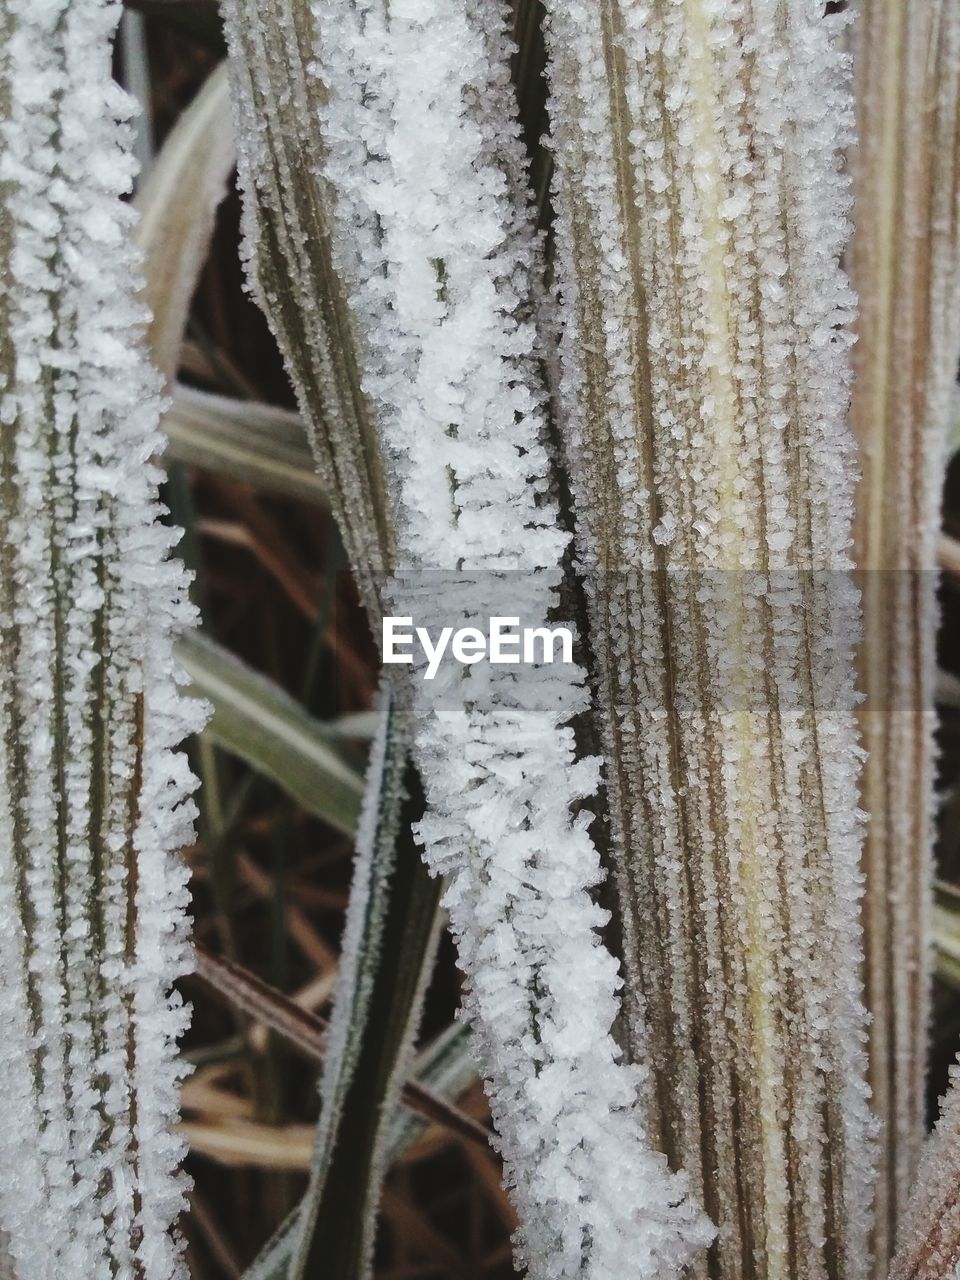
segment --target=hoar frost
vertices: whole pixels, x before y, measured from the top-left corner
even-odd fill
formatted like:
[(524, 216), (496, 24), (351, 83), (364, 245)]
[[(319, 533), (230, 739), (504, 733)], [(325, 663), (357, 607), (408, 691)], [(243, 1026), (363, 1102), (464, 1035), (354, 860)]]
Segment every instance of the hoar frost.
[(111, 42), (120, 6), (100, 0), (3, 0), (0, 4), (0, 138), (0, 647), (0, 1109), (0, 1221), (20, 1279), (133, 1277), (164, 1280), (183, 1273), (170, 1224), (185, 1204), (177, 1167), (184, 1145), (171, 1129), (178, 1110), (174, 1040), (184, 1026), (184, 1010), (170, 995), (171, 980), (185, 967), (186, 872), (175, 851), (192, 838), (192, 777), (176, 746), (198, 723), (197, 708), (180, 697), (174, 675), (171, 640), (189, 617), (182, 568), (167, 556), (176, 536), (157, 519), (158, 381), (138, 345), (144, 312), (135, 298), (135, 260), (126, 242), (132, 215), (120, 199), (132, 182), (126, 99), (110, 79)]

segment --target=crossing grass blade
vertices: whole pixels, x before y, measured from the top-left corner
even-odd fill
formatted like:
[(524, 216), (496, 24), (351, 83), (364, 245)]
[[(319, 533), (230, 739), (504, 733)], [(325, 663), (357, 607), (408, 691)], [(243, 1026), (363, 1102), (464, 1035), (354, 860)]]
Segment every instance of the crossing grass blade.
[(210, 472), (276, 496), (327, 507), (325, 489), (314, 468), (313, 458), (305, 430), (298, 415), (280, 408), (200, 391), (178, 383), (172, 390), (172, 402), (162, 422), (168, 441), (165, 459)]
[(353, 834), (359, 817), (364, 780), (349, 760), (342, 735), (311, 716), (279, 686), (254, 671), (219, 644), (205, 637), (193, 634), (178, 646), (177, 657), (191, 679), (193, 691), (213, 705), (213, 715), (205, 732), (220, 747), (243, 760), (271, 780), (306, 809), (345, 835)]
[(382, 693), (381, 724), (373, 745), (340, 965), (340, 982), (335, 1004), (322, 1091), (323, 1104), (309, 1186), (302, 1204), (289, 1276), (293, 1280), (324, 1272), (346, 1278), (369, 1274), (387, 1145), (393, 1118), (409, 1068), (424, 989), (432, 966), (439, 923), (439, 882), (427, 874), (410, 827), (422, 816), (424, 801), (418, 775), (410, 759), (410, 742), (404, 711), (394, 700), (385, 681)]
[(381, 694), (380, 719), (372, 750), (340, 964), (340, 977), (326, 1049), (320, 1118), (308, 1190), (298, 1209), (264, 1249), (246, 1280), (292, 1279), (320, 1273), (349, 1277), (368, 1275), (383, 1175), (391, 1157), (428, 1123), (423, 1115), (409, 1116), (399, 1105), (409, 1094), (408, 1078), (415, 1073), (421, 1095), (435, 1098), (442, 1109), (474, 1075), (467, 1064), (466, 1033), (457, 1033), (421, 1062), (419, 1071), (411, 1073), (412, 1048), (423, 992), (431, 970), (439, 924), (439, 883), (427, 874), (413, 840), (411, 826), (422, 813), (423, 799), (417, 775), (410, 761), (408, 732), (402, 712), (385, 687)]

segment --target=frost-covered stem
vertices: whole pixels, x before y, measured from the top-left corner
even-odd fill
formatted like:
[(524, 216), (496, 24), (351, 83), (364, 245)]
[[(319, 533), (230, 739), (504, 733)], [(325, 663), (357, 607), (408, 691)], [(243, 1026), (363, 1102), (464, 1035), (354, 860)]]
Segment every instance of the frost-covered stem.
[(329, 141), (315, 127), (326, 96), (315, 64), (309, 4), (295, 0), (224, 0), (222, 10), (230, 54), (230, 71), (238, 151), (238, 173), (243, 195), (243, 249), (247, 280), (277, 340), (310, 435), (314, 456), (373, 625), (378, 626), (381, 607), (376, 579), (395, 564), (394, 533), (380, 443), (369, 397), (361, 381), (355, 319), (347, 305), (346, 290), (353, 284), (331, 260), (332, 191), (325, 174)]
[[(505, 7), (487, 0), (314, 0), (315, 48), (278, 8), (231, 3), (233, 40), (239, 47), (241, 17), (260, 32), (247, 40), (247, 59), (289, 63), (305, 57), (323, 81), (298, 127), (320, 139), (314, 152), (334, 193), (330, 260), (349, 309), (364, 393), (374, 407), (396, 517), (397, 576), (389, 586), (393, 613), (413, 613), (421, 626), (452, 625), (493, 613), (522, 614), (528, 626), (545, 621), (554, 609), (564, 538), (547, 491), (549, 469), (531, 326), (523, 319), (537, 263), (522, 188), (522, 163), (506, 66)], [(645, 1072), (621, 1065), (609, 1030), (617, 1010), (617, 966), (596, 935), (604, 917), (590, 899), (600, 866), (578, 806), (596, 787), (595, 763), (576, 760), (569, 720), (587, 704), (580, 672), (567, 666), (517, 670), (485, 666), (447, 669), (432, 685), (414, 679), (415, 743), (429, 806), (421, 832), (430, 866), (448, 877), (447, 903), (468, 983), (466, 994), (507, 1170), (520, 1214), (519, 1251), (536, 1280), (658, 1278), (676, 1274), (711, 1232), (677, 1176), (651, 1148), (636, 1100)]]
[(886, 1261), (916, 1170), (924, 1129), (924, 1095), (930, 992), (930, 908), (933, 828), (936, 553), (943, 465), (953, 383), (960, 354), (960, 252), (958, 215), (960, 62), (960, 3), (942, 0), (920, 5), (874, 0), (862, 6), (856, 28), (858, 145), (853, 157), (857, 220), (850, 251), (850, 271), (860, 302), (851, 421), (860, 447), (861, 482), (858, 486), (855, 555), (862, 583), (864, 630), (860, 653), (863, 737), (868, 756), (863, 779), (863, 804), (870, 817), (864, 851), (867, 1001), (873, 1017), (870, 1035), (870, 1078), (877, 1112), (883, 1121), (874, 1244), (878, 1265)]
[(648, 1122), (676, 1166), (684, 1166), (720, 1231), (710, 1259), (695, 1274), (734, 1280), (866, 1276), (872, 1164), (860, 982), (858, 769), (853, 661), (858, 601), (848, 577), (853, 466), (846, 424), (851, 296), (837, 264), (847, 233), (847, 195), (838, 164), (852, 116), (845, 66), (819, 0), (547, 1), (562, 371), (558, 404), (575, 490), (579, 552), (588, 591), (625, 943), (632, 1057), (653, 1070)]
[(0, 688), (0, 917), (0, 1218), (21, 1280), (105, 1276), (166, 1280), (182, 1272), (170, 1227), (184, 1200), (176, 1170), (183, 1144), (171, 1131), (178, 1107), (174, 1042), (185, 1018), (169, 987), (186, 965), (186, 873), (175, 852), (192, 838), (191, 775), (176, 746), (201, 717), (177, 692), (172, 657), (173, 634), (189, 619), (182, 568), (167, 558), (176, 534), (160, 524), (152, 455), (160, 450), (158, 381), (138, 343), (145, 316), (136, 296), (136, 262), (128, 241), (132, 214), (120, 199), (132, 182), (128, 100), (110, 80), (111, 45), (120, 6), (100, 0), (38, 3), (4, 0), (0, 4)]

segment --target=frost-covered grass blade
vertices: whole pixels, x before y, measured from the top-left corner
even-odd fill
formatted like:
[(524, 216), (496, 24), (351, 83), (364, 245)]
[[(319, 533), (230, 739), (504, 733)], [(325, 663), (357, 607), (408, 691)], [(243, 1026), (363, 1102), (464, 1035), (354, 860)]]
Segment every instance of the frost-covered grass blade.
[(867, 890), (863, 911), (867, 948), (867, 999), (871, 1011), (870, 1078), (875, 1107), (883, 1122), (875, 1233), (878, 1268), (887, 1261), (917, 1168), (925, 1126), (925, 1087), (930, 1009), (930, 905), (934, 824), (934, 693), (937, 621), (937, 544), (944, 460), (955, 407), (954, 385), (960, 348), (960, 221), (957, 208), (960, 71), (960, 7), (952, 0), (919, 6), (879, 0), (862, 8), (855, 31), (858, 139), (852, 158), (858, 214), (850, 252), (851, 279), (860, 299), (851, 421), (860, 447), (861, 482), (858, 486), (855, 553), (863, 597), (864, 626), (859, 658), (864, 746), (863, 805), (870, 816), (864, 853)]
[(719, 1231), (709, 1259), (695, 1262), (694, 1275), (728, 1277), (866, 1276), (872, 1157), (864, 1068), (865, 1013), (860, 998), (858, 769), (852, 653), (857, 631), (856, 596), (847, 578), (853, 468), (845, 424), (851, 296), (839, 269), (849, 204), (838, 166), (850, 126), (851, 101), (834, 25), (815, 3), (580, 3), (546, 0), (555, 209), (555, 274), (559, 302), (561, 377), (555, 401), (574, 491), (579, 559), (588, 595), (626, 962), (629, 1053), (654, 1073), (646, 1099), (651, 1132), (688, 1176)]
[(314, 74), (313, 25), (310, 5), (289, 0), (223, 0), (223, 18), (231, 51), (230, 70), (239, 159), (238, 172), (244, 195), (244, 253), (248, 280), (278, 341), (313, 448), (316, 467), (332, 507), (373, 624), (377, 626), (381, 607), (375, 579), (394, 564), (394, 534), (381, 447), (358, 361), (358, 337), (331, 254), (332, 192), (325, 176), (326, 141), (315, 125), (323, 98), (323, 86)]
[[(463, 1024), (455, 1025), (418, 1053), (410, 1077), (449, 1103), (455, 1103), (476, 1079), (476, 1065), (469, 1028)], [(288, 1280), (290, 1263), (298, 1237), (299, 1208), (284, 1222), (250, 1268), (244, 1274), (243, 1280)], [(424, 1131), (427, 1122), (408, 1108), (394, 1113), (384, 1162), (387, 1167), (402, 1156)]]
[(407, 1080), (424, 986), (431, 969), (439, 921), (439, 883), (429, 876), (412, 841), (411, 823), (422, 814), (422, 795), (409, 756), (409, 735), (389, 689), (384, 687), (368, 773), (333, 1013), (325, 1048), (321, 1113), (309, 1186), (292, 1223), (273, 1239), (253, 1269), (253, 1275), (310, 1276), (325, 1268), (338, 1275), (362, 1277), (369, 1274), (380, 1188), (389, 1149), (395, 1146), (395, 1119), (401, 1097), (421, 1111), (442, 1114), (442, 1093), (434, 1107), (431, 1094), (413, 1094)]
[(183, 1271), (171, 1224), (185, 1203), (177, 1173), (183, 1142), (173, 1133), (179, 1074), (173, 1046), (186, 1018), (170, 986), (187, 965), (185, 871), (176, 854), (193, 836), (192, 776), (177, 745), (202, 721), (201, 705), (180, 695), (173, 655), (174, 634), (191, 620), (182, 568), (167, 556), (178, 535), (161, 523), (153, 454), (161, 446), (159, 380), (142, 351), (145, 314), (135, 295), (137, 265), (129, 241), (134, 215), (121, 199), (132, 183), (127, 102), (110, 78), (110, 52), (119, 7), (96, 0), (41, 5), (7, 0), (0, 6), (0, 632), (0, 1088), (0, 1214), (20, 1280), (124, 1275), (141, 1280), (167, 1280)]
[[(344, 459), (372, 436), (384, 492), (375, 506), (396, 512), (395, 552), (379, 562), (403, 570), (386, 588), (395, 611), (465, 610), (493, 593), (504, 606), (517, 590), (536, 622), (554, 609), (564, 537), (545, 493), (550, 479), (528, 296), (538, 264), (526, 206), (501, 7), (475, 3), (355, 6), (331, 0), (301, 10), (280, 0), (255, 6), (235, 1), (227, 6), (252, 270), (306, 406), (303, 336), (313, 337), (315, 368), (337, 355), (322, 401), (331, 407), (326, 439)], [(610, 1028), (616, 1012), (617, 967), (596, 936), (604, 917), (589, 895), (600, 874), (596, 852), (574, 807), (596, 787), (593, 761), (577, 762), (567, 721), (585, 705), (581, 672), (543, 670), (516, 684), (506, 677), (489, 690), (465, 677), (415, 699), (414, 747), (429, 805), (420, 833), (433, 871), (451, 876), (446, 902), (469, 985), (467, 998), (511, 1184), (521, 1213), (520, 1251), (533, 1276), (612, 1278), (629, 1262), (639, 1277), (681, 1264), (711, 1235), (708, 1225), (650, 1144), (636, 1100), (641, 1072), (619, 1066)], [(363, 494), (346, 505), (347, 543), (361, 579), (371, 560), (355, 534), (376, 527)], [(295, 179), (306, 170), (314, 184), (310, 208)], [(288, 313), (282, 328), (275, 317), (282, 300)], [(285, 97), (275, 94), (281, 67)], [(426, 50), (432, 75), (421, 74)], [(367, 479), (369, 464), (350, 473)]]
[(410, 734), (387, 684), (381, 690), (380, 726), (373, 742), (361, 819), (321, 1094), (322, 1108), (308, 1190), (301, 1204), (296, 1246), (291, 1262), (289, 1280), (311, 1277), (323, 1269), (362, 1280), (370, 1275), (376, 1222), (387, 1147), (401, 1090), (410, 1069), (413, 1038), (418, 1028), (424, 987), (431, 971), (439, 926), (440, 884), (427, 873), (412, 837), (412, 824), (422, 816), (423, 799), (418, 777), (410, 759)]

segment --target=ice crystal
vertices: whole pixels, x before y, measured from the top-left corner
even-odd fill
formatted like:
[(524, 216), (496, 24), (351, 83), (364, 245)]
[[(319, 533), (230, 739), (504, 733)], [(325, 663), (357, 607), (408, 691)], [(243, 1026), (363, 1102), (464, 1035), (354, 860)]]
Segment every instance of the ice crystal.
[(859, 1278), (867, 1274), (873, 1156), (865, 1074), (866, 1021), (860, 994), (858, 751), (852, 656), (857, 633), (857, 595), (848, 579), (853, 467), (846, 424), (850, 295), (837, 263), (847, 232), (847, 197), (838, 162), (852, 116), (845, 61), (833, 43), (834, 23), (813, 0), (692, 0), (682, 4), (546, 0), (561, 340), (559, 405), (577, 506), (578, 551), (588, 595), (613, 823), (632, 1019), (631, 1054), (653, 1073), (649, 1126), (676, 1165), (683, 1166), (719, 1229), (709, 1275)]
[(174, 1041), (185, 1021), (169, 985), (185, 964), (185, 873), (175, 851), (192, 837), (192, 777), (176, 746), (198, 720), (196, 705), (183, 701), (175, 683), (171, 638), (188, 617), (182, 568), (166, 557), (176, 536), (157, 519), (158, 381), (136, 341), (145, 317), (135, 294), (135, 259), (127, 242), (132, 214), (121, 200), (131, 181), (127, 100), (110, 79), (111, 42), (120, 7), (100, 0), (4, 0), (0, 7), (0, 546), (0, 899), (4, 925), (0, 933), (0, 1218), (21, 1280), (115, 1276), (165, 1280), (182, 1272), (169, 1225), (184, 1203), (175, 1168), (183, 1151), (170, 1126), (178, 1108)]
[(864, 636), (860, 656), (863, 736), (869, 754), (864, 775), (864, 802), (870, 817), (864, 855), (868, 1003), (873, 1016), (870, 1035), (871, 1083), (883, 1125), (875, 1236), (878, 1264), (886, 1261), (917, 1167), (925, 1126), (925, 1082), (930, 1004), (930, 900), (933, 834), (935, 636), (937, 631), (936, 556), (943, 460), (952, 413), (951, 391), (960, 354), (960, 244), (956, 206), (960, 76), (960, 6), (952, 2), (910, 7), (891, 0), (862, 7), (855, 42), (859, 140), (853, 158), (858, 217), (850, 254), (852, 280), (860, 299), (852, 422), (861, 450), (862, 480), (857, 493), (856, 556), (863, 592)]

